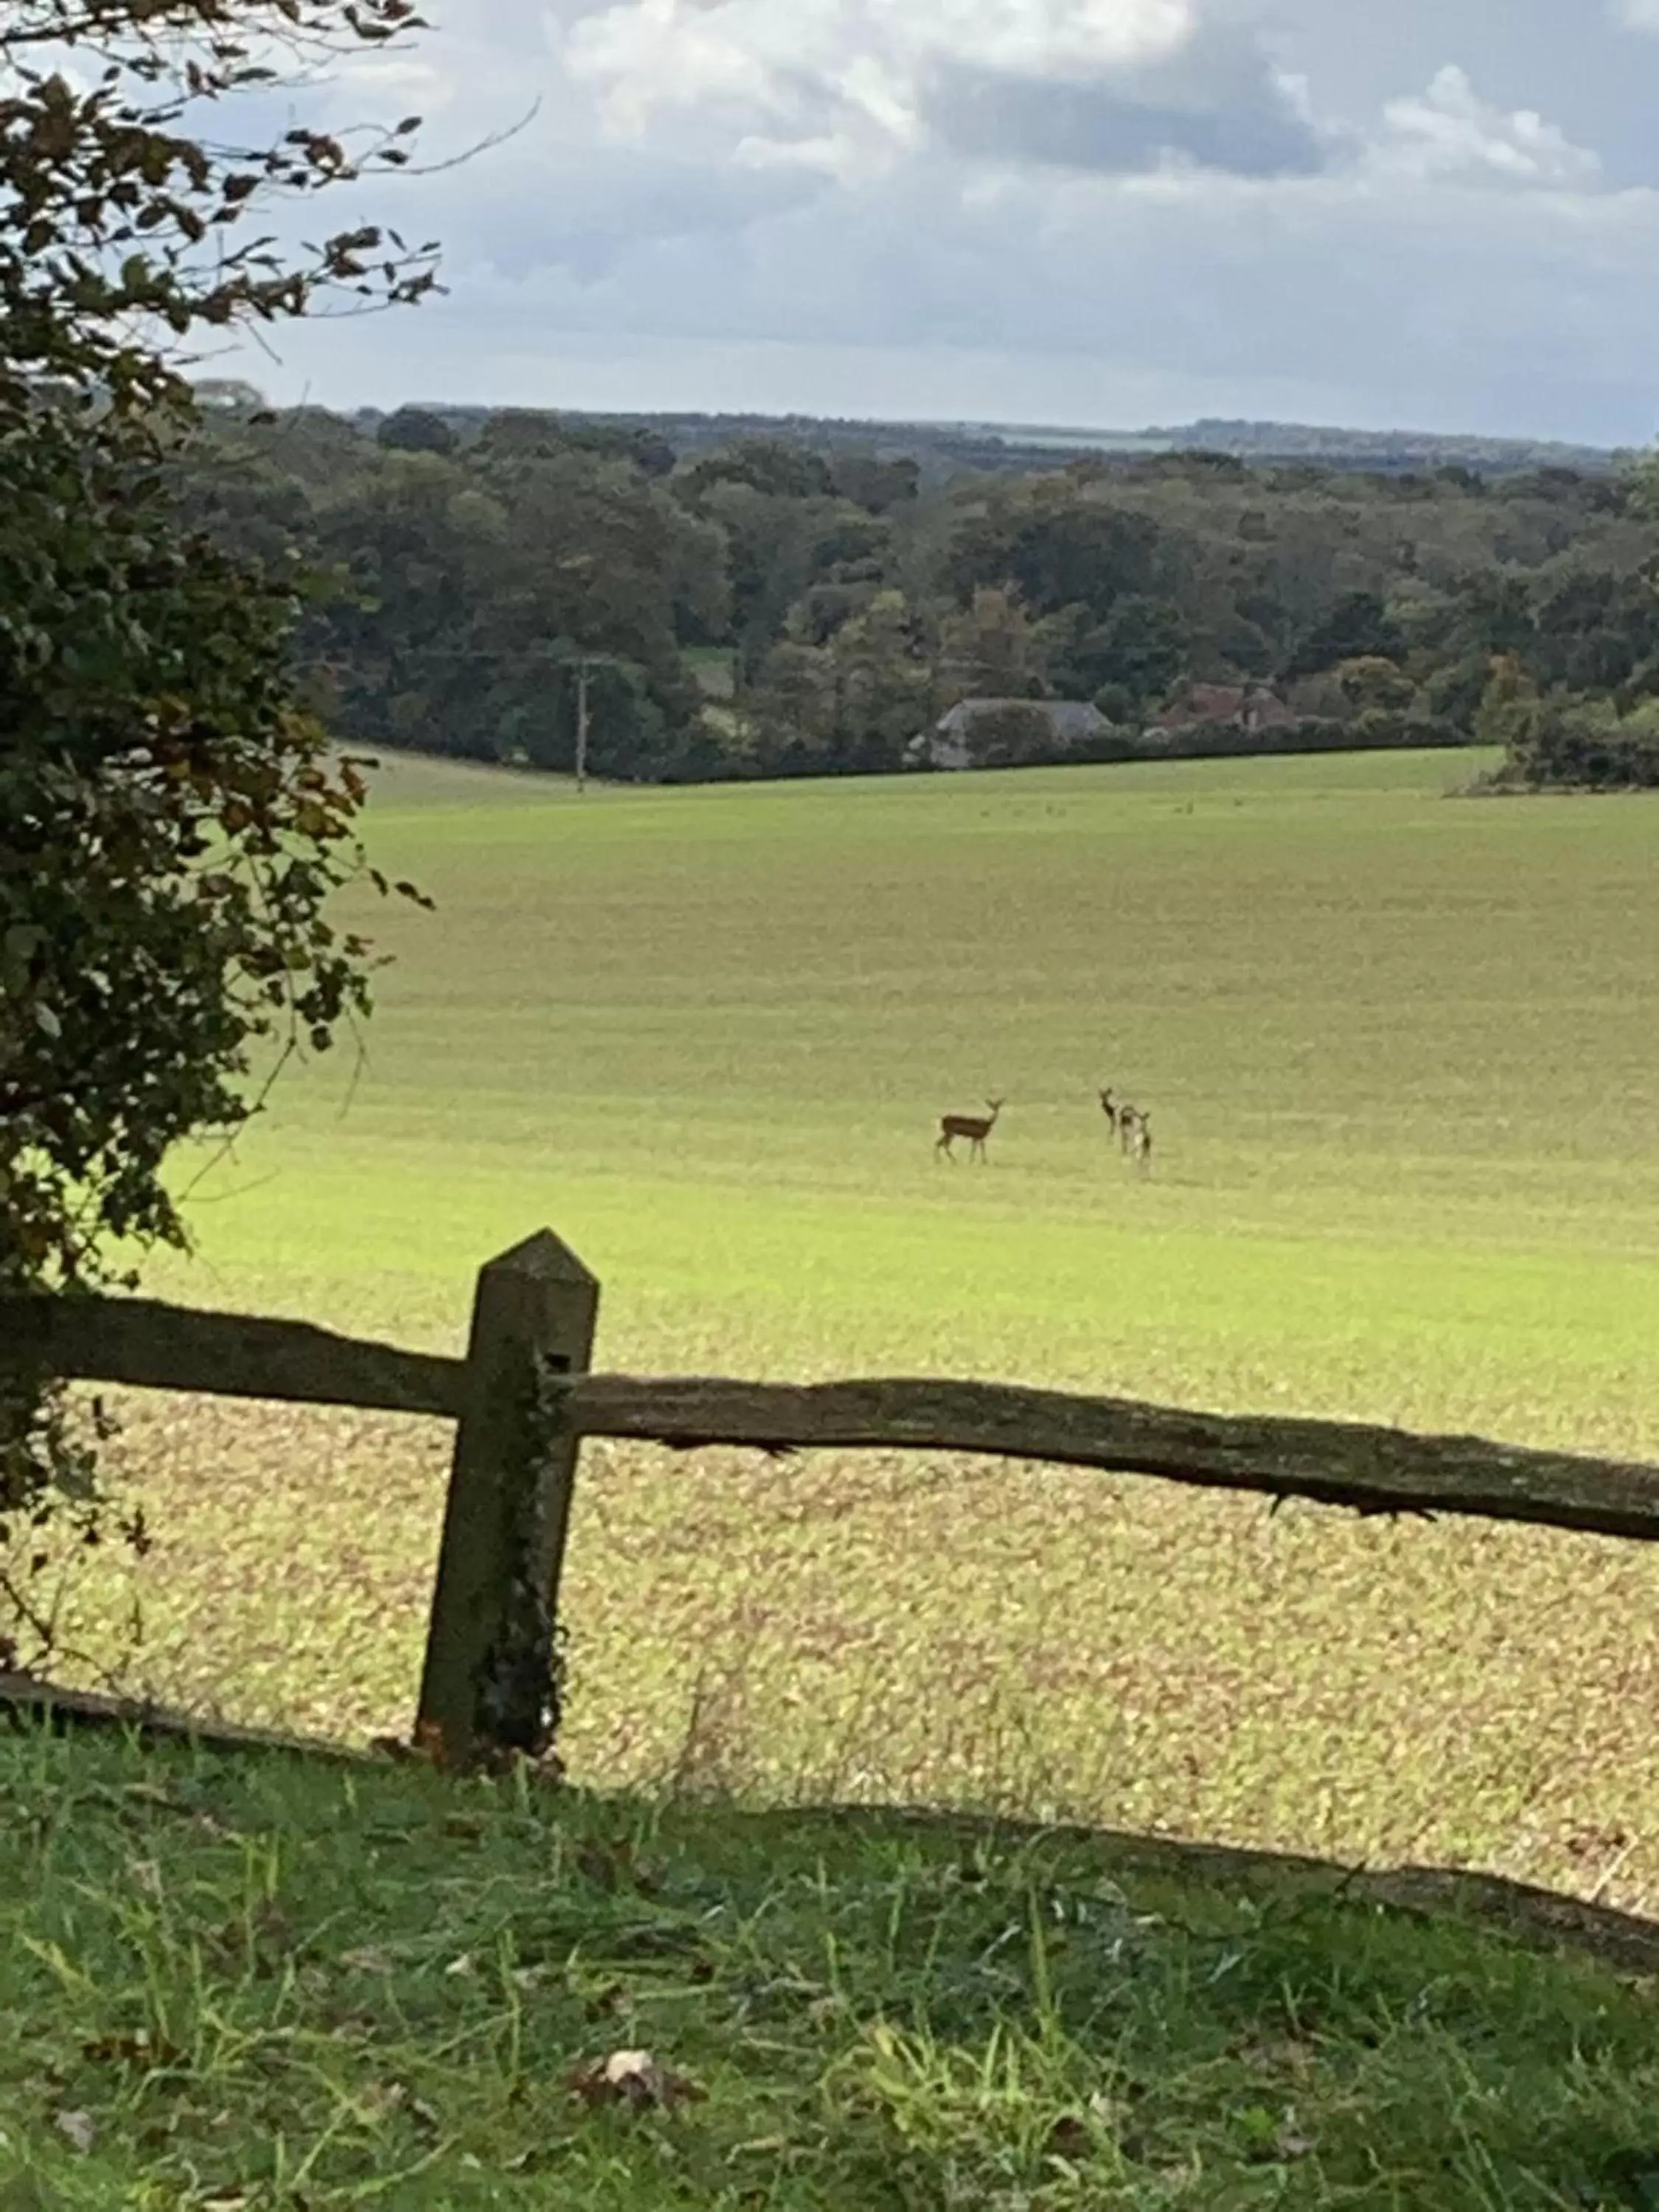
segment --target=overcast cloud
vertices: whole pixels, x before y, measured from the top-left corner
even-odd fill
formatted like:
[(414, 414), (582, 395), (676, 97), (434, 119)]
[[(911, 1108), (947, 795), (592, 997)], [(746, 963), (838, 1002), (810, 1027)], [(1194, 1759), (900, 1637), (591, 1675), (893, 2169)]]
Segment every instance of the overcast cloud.
[(536, 113), (505, 143), (441, 174), (365, 190), (361, 211), (444, 240), (448, 298), (416, 312), (284, 336), (280, 359), (241, 362), (277, 398), (387, 404), (409, 397), (569, 406), (727, 408), (1133, 426), (1203, 414), (1261, 415), (1644, 443), (1659, 423), (1659, 0), (1395, 0), (1384, 15), (1342, 0), (452, 0), (410, 52), (357, 68), (323, 94), (335, 121), (423, 112), (428, 153), (443, 155)]

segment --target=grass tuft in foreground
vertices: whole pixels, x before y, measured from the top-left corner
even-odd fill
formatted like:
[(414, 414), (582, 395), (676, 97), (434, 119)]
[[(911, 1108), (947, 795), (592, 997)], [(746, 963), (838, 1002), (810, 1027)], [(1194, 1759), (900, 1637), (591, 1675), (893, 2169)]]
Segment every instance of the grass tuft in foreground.
[(501, 1785), (453, 1786), (426, 1773), (19, 1735), (0, 1744), (0, 2205), (82, 2208), (471, 2207), (943, 2208), (1366, 2207), (1485, 2212), (1659, 2202), (1659, 2046), (1652, 1990), (1586, 1957), (1540, 1955), (1467, 1922), (1392, 1914), (1307, 1879), (1150, 1869), (1121, 1845), (936, 1826), (879, 1814), (755, 1815)]

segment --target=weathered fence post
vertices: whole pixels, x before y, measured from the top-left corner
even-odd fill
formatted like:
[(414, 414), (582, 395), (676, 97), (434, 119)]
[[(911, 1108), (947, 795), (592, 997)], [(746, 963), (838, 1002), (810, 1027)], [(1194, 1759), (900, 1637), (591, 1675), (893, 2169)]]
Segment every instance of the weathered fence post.
[(469, 1347), (465, 1406), (458, 1428), (416, 1723), (416, 1741), (447, 1768), (467, 1768), (507, 1753), (540, 1757), (552, 1742), (559, 1716), (556, 1634), (559, 1585), (580, 1442), (549, 1417), (541, 1386), (544, 1375), (586, 1373), (590, 1366), (599, 1298), (598, 1281), (556, 1236), (544, 1231), (485, 1266), (478, 1276)]

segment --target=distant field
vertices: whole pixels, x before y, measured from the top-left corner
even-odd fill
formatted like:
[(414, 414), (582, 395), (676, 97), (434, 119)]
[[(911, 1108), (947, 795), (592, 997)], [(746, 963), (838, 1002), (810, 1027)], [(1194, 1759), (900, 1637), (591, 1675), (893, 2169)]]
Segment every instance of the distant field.
[[(1641, 800), (1447, 801), (1468, 759), (1439, 755), (1189, 764), (678, 793), (589, 791), (409, 760), (387, 767), (374, 815), (376, 857), (440, 902), (380, 918), (397, 955), (361, 1067), (339, 1057), (285, 1083), (234, 1160), (205, 1164), (191, 1201), (202, 1259), (158, 1280), (177, 1293), (455, 1346), (477, 1262), (544, 1222), (565, 1234), (603, 1279), (605, 1365), (799, 1376), (928, 1370), (1050, 1382), (1223, 1407), (1283, 1407), (1659, 1456), (1659, 809)], [(1659, 1566), (1626, 1547), (1468, 1526), (1380, 1526), (1085, 1477), (893, 1458), (822, 1457), (796, 1467), (591, 1449), (571, 1562), (572, 1763), (591, 1782), (639, 1782), (665, 1768), (762, 1792), (978, 1800), (1318, 1849), (1474, 1860), (1636, 1899), (1659, 1893)], [(443, 1435), (418, 1425), (155, 1401), (135, 1410), (126, 1449), (164, 1542), (141, 1576), (151, 1682), (244, 1714), (356, 1730), (407, 1722), (444, 1475)], [(1154, 1109), (1158, 1175), (1140, 1188), (1109, 1150), (1094, 1094), (1105, 1081)], [(935, 1164), (933, 1118), (1006, 1095), (987, 1170)]]
[(690, 672), (708, 698), (729, 702), (734, 694), (736, 656), (730, 647), (711, 647), (688, 648), (684, 657)]

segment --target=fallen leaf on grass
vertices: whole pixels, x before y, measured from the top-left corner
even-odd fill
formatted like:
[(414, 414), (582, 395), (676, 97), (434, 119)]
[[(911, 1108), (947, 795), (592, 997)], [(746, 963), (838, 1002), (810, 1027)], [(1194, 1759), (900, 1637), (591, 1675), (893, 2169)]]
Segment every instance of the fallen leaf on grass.
[(607, 2058), (578, 2069), (568, 2078), (570, 2092), (591, 2109), (606, 2104), (623, 2104), (635, 2110), (658, 2109), (672, 2113), (684, 2104), (702, 2100), (707, 2093), (689, 2079), (662, 2068), (650, 2051), (634, 2050), (616, 2051)]
[(96, 2126), (91, 2114), (81, 2110), (60, 2110), (54, 2115), (54, 2124), (76, 2151), (83, 2155), (91, 2153), (96, 2139)]

